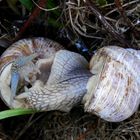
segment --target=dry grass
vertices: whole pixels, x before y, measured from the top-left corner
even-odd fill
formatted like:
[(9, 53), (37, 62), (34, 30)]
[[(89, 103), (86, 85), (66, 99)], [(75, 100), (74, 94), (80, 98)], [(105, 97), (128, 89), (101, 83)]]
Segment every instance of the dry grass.
[[(67, 7), (64, 10), (64, 14), (66, 25), (71, 27), (77, 36), (81, 36), (86, 38), (87, 40), (91, 38), (93, 42), (93, 40), (97, 42), (102, 42), (99, 45), (101, 46), (113, 44), (119, 45), (123, 47), (139, 48), (140, 46), (140, 40), (138, 36), (140, 32), (139, 24), (140, 20), (139, 19), (140, 15), (139, 10), (140, 4), (138, 0), (128, 1), (124, 1), (124, 2), (121, 6), (114, 3), (108, 4), (104, 6), (100, 7), (93, 1), (87, 0), (83, 1), (77, 0), (69, 0), (69, 1), (65, 3)], [(119, 9), (123, 9), (124, 10), (119, 10)]]

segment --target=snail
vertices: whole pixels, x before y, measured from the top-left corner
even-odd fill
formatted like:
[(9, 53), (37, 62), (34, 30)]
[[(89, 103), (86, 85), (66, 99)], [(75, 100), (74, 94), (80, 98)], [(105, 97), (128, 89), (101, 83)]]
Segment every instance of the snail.
[[(34, 38), (30, 39), (24, 39), (19, 41), (15, 43), (4, 52), (1, 57), (0, 70), (0, 88), (1, 96), (4, 101), (9, 107), (14, 108), (34, 108), (38, 110), (59, 110), (63, 111), (68, 112), (70, 111), (72, 107), (79, 103), (86, 92), (86, 84), (89, 78), (92, 74), (88, 71), (88, 63), (86, 59), (80, 55), (76, 53), (65, 50), (61, 45), (55, 42), (48, 39), (38, 38)], [(26, 84), (25, 89), (23, 88)]]
[(140, 76), (139, 72), (140, 64), (140, 52), (132, 49), (126, 49), (116, 46), (110, 46), (104, 47), (98, 50), (92, 58), (88, 64), (87, 60), (84, 57), (77, 53), (66, 50), (59, 44), (51, 40), (42, 38), (34, 38), (30, 39), (24, 39), (19, 41), (15, 43), (5, 51), (2, 55), (0, 59), (0, 91), (1, 97), (8, 106), (12, 108), (31, 108), (44, 111), (57, 110), (68, 112), (75, 106), (80, 103), (82, 103), (85, 111), (97, 115), (103, 119), (112, 122), (117, 122), (122, 121), (126, 119), (132, 115), (137, 109), (139, 105), (140, 97), (139, 90), (140, 92)]

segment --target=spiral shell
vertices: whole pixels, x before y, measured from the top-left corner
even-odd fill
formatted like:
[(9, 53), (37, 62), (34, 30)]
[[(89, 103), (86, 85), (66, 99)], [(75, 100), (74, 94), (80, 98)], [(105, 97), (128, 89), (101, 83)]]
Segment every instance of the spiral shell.
[[(11, 107), (10, 103), (10, 93), (11, 95), (10, 86), (11, 72), (10, 72), (12, 64), (17, 58), (25, 56), (29, 56), (35, 53), (38, 54), (38, 61), (40, 58), (43, 62), (43, 59), (48, 59), (49, 63), (50, 63), (51, 63), (49, 59), (54, 57), (55, 53), (59, 50), (64, 48), (59, 44), (54, 41), (45, 38), (39, 37), (37, 38), (23, 39), (18, 41), (13, 44), (1, 55), (0, 60), (0, 91), (1, 97), (6, 104), (10, 107)], [(33, 72), (35, 69), (33, 65), (33, 62), (29, 63), (29, 64), (21, 73), (25, 74), (31, 72)], [(15, 100), (12, 107), (14, 108), (25, 107), (26, 105), (24, 102)], [(45, 69), (46, 73), (44, 73), (49, 75), (50, 68), (47, 68)], [(50, 65), (52, 64), (48, 64)]]
[(61, 45), (54, 41), (50, 40), (46, 38), (45, 38), (37, 37), (39, 38), (23, 39), (18, 41), (13, 44), (1, 55), (0, 60), (0, 74), (1, 72), (6, 65), (14, 61), (16, 58), (24, 56), (28, 56), (34, 53), (36, 53), (40, 54), (42, 58), (48, 58), (53, 55), (55, 54), (55, 52), (63, 48)]
[(87, 85), (87, 89), (88, 91), (83, 100), (85, 111), (95, 114), (99, 116), (105, 120), (112, 122), (117, 122), (122, 121), (126, 119), (132, 115), (138, 108), (140, 101), (140, 71), (139, 73), (140, 67), (140, 51), (138, 51), (131, 49), (126, 49), (119, 47), (115, 46), (111, 46), (109, 47), (104, 47), (100, 49), (99, 50), (92, 58), (90, 62), (90, 71), (94, 74), (89, 80)]

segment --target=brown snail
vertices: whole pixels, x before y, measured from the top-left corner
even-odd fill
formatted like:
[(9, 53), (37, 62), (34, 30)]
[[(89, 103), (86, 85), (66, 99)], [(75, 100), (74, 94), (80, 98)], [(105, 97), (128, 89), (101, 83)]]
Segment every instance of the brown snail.
[[(89, 65), (85, 58), (79, 54), (65, 50), (64, 50), (62, 46), (57, 43), (47, 39), (39, 38), (35, 38), (33, 39), (27, 39), (19, 41), (6, 50), (4, 54), (1, 56), (0, 71), (0, 88), (1, 96), (6, 103), (11, 107), (16, 108), (22, 107), (29, 108), (34, 108), (38, 110), (42, 110), (46, 111), (53, 110), (59, 110), (69, 112), (72, 107), (76, 105), (82, 101), (85, 111), (98, 115), (105, 120), (115, 122), (124, 120), (131, 116), (137, 109), (139, 105), (140, 95), (140, 76), (139, 72), (140, 64), (140, 52), (132, 49), (124, 49), (120, 47), (114, 46), (104, 47), (98, 50), (91, 60)], [(15, 92), (16, 86), (12, 86), (12, 77), (14, 77), (14, 82), (19, 88)], [(36, 42), (38, 41), (43, 41), (43, 43)], [(17, 72), (20, 79), (17, 78)], [(22, 58), (19, 56), (23, 56), (27, 56)], [(15, 83), (15, 79), (19, 79), (16, 81)], [(11, 54), (11, 57), (8, 55)], [(16, 95), (13, 93), (16, 92)], [(24, 86), (26, 87), (24, 90)]]
[[(62, 50), (63, 48), (61, 45), (55, 42), (48, 39), (38, 38), (34, 38), (32, 39), (27, 39), (21, 40), (15, 43), (8, 49), (4, 53), (1, 57), (0, 72), (0, 84), (1, 96), (6, 103), (11, 107), (16, 108), (23, 107), (30, 108), (34, 108), (40, 110), (59, 110), (68, 112), (75, 105), (79, 103), (86, 92), (86, 84), (91, 74), (88, 69), (88, 63), (85, 58), (78, 54), (64, 50)], [(15, 90), (18, 87), (10, 85), (16, 84), (19, 79), (20, 76), (20, 84), (22, 87), (21, 92), (19, 89), (18, 93), (25, 92), (15, 96)], [(30, 84), (32, 88), (24, 90), (22, 85), (26, 84), (26, 83)], [(13, 91), (12, 86), (15, 89)], [(19, 66), (14, 67), (18, 64)], [(22, 56), (26, 56), (25, 58)], [(11, 74), (11, 70), (13, 74)]]

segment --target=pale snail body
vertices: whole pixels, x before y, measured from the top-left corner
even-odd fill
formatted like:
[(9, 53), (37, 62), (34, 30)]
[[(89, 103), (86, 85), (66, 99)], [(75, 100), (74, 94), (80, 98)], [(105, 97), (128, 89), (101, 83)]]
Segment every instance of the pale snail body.
[[(86, 85), (89, 78), (92, 74), (88, 71), (88, 64), (86, 60), (81, 56), (78, 54), (64, 50), (60, 51), (57, 52), (52, 65), (52, 70), (50, 74), (49, 78), (46, 84), (41, 86), (39, 81), (36, 81), (35, 86), (32, 87), (29, 91), (24, 93), (28, 95), (28, 101), (29, 101), (33, 108), (35, 108), (39, 110), (48, 110), (46, 111), (53, 110), (58, 110), (68, 112), (70, 111), (72, 107), (80, 103), (83, 97), (87, 91), (86, 89)], [(22, 96), (25, 94), (21, 95)]]
[[(140, 101), (140, 76), (139, 72), (140, 64), (140, 52), (132, 49), (124, 49), (120, 47), (112, 46), (108, 47), (104, 47), (98, 50), (95, 54), (91, 60), (89, 66), (84, 57), (76, 53), (65, 50), (62, 46), (57, 43), (47, 39), (39, 38), (34, 39), (27, 39), (19, 41), (13, 45), (1, 56), (0, 70), (0, 84), (1, 96), (6, 103), (11, 107), (16, 108), (22, 107), (27, 108), (33, 108), (39, 110), (59, 110), (69, 112), (72, 107), (76, 105), (82, 101), (85, 111), (95, 114), (108, 121), (116, 122), (124, 120), (131, 116), (137, 109), (139, 105)], [(22, 91), (23, 93), (15, 97), (14, 103), (11, 105), (9, 102), (9, 97), (11, 93), (10, 85), (11, 73), (11, 63), (17, 58), (21, 56), (32, 56), (32, 52), (38, 55), (34, 59), (24, 66), (22, 68), (19, 72), (21, 76), (21, 83), (29, 82), (32, 86), (31, 88)], [(31, 81), (26, 80), (26, 77), (30, 78)], [(12, 47), (16, 45), (20, 45), (17, 47)], [(3, 81), (7, 84), (5, 88), (5, 85)], [(25, 72), (29, 70), (29, 72)]]

